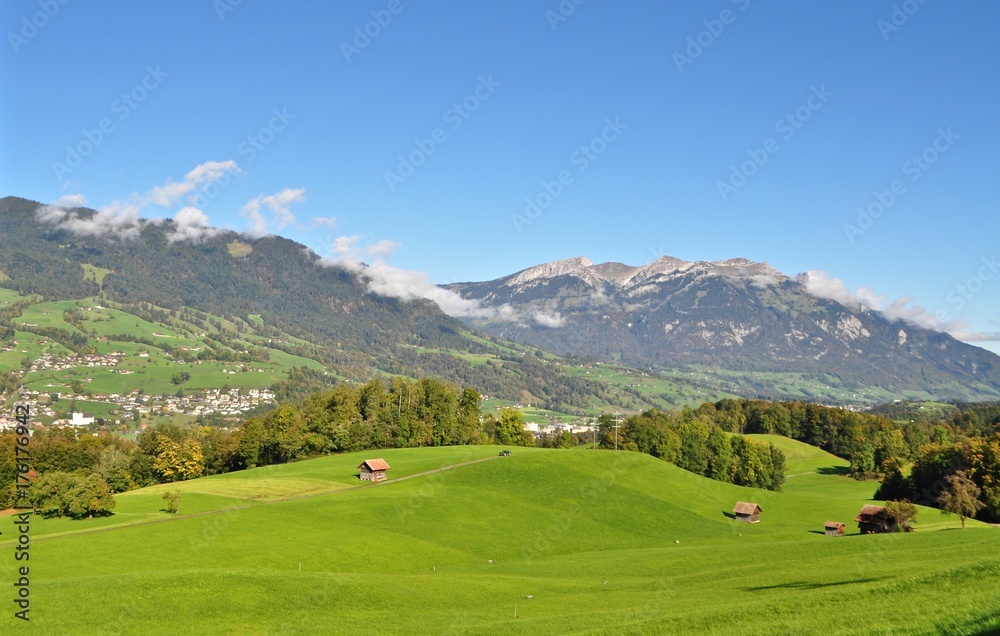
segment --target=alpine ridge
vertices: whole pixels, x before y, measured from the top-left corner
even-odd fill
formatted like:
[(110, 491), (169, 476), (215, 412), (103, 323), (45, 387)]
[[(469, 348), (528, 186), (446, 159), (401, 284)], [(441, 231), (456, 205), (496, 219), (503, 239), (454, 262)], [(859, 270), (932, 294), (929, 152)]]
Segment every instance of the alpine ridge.
[(614, 262), (595, 264), (584, 256), (543, 264), (492, 281), (451, 284), (448, 288), (488, 308), (507, 306), (521, 321), (476, 317), (466, 321), (492, 335), (538, 346), (559, 354), (656, 369), (721, 369), (745, 374), (778, 373), (806, 374), (852, 390), (875, 386), (901, 394), (960, 399), (995, 399), (1000, 392), (1000, 356), (961, 342), (947, 334), (886, 316), (859, 303), (856, 307), (810, 293), (805, 275), (789, 277), (766, 263), (741, 258), (691, 262), (665, 255), (642, 267)]

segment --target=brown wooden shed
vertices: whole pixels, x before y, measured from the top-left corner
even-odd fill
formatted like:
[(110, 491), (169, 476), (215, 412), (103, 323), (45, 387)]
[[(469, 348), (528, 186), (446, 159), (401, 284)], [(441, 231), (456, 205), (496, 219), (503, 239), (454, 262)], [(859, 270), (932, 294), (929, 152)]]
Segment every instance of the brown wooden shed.
[(855, 519), (858, 523), (861, 534), (884, 533), (894, 532), (895, 528), (895, 522), (885, 514), (885, 508), (881, 506), (866, 504)]
[(826, 536), (842, 536), (845, 534), (846, 524), (842, 522), (832, 521), (827, 520), (824, 524), (825, 532)]
[(386, 472), (390, 467), (382, 458), (377, 459), (364, 460), (358, 467), (360, 470), (360, 480), (375, 481), (376, 482), (386, 480), (387, 478)]
[(763, 510), (756, 503), (742, 502), (737, 502), (733, 510), (736, 520), (749, 523), (756, 523), (760, 521), (760, 512)]

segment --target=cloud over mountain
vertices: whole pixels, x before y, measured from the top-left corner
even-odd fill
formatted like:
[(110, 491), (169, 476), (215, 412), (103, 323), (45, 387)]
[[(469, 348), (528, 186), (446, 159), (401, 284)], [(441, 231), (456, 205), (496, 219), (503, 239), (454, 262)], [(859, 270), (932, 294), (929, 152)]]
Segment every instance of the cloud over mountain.
[[(438, 286), (431, 282), (425, 273), (413, 270), (407, 270), (390, 265), (386, 261), (401, 244), (390, 240), (382, 240), (361, 247), (359, 236), (339, 236), (331, 244), (333, 256), (320, 259), (321, 264), (332, 267), (340, 267), (352, 273), (363, 283), (369, 292), (381, 296), (407, 301), (422, 299), (433, 301), (445, 313), (453, 317), (472, 318), (501, 318), (514, 316), (511, 308), (484, 308), (478, 301), (464, 299), (457, 293)], [(361, 260), (364, 253), (375, 258), (369, 265)]]

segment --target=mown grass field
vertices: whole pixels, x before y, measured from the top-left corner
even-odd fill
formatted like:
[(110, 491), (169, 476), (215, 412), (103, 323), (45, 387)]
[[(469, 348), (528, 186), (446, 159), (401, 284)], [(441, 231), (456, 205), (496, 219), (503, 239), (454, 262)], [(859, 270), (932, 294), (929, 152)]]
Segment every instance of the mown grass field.
[[(496, 458), (498, 446), (367, 451), (201, 479), (171, 486), (182, 491), (179, 516), (163, 513), (162, 486), (120, 495), (117, 515), (83, 522), (32, 519), (32, 633), (241, 634), (354, 633), (411, 634), (665, 634), (669, 633), (988, 634), (1000, 629), (1000, 531), (977, 522), (960, 531), (958, 520), (923, 509), (916, 533), (860, 537), (851, 521), (875, 487), (837, 474), (839, 459), (783, 439), (791, 476), (783, 493), (756, 491), (699, 478), (648, 456), (628, 452), (513, 449), (512, 457)], [(362, 459), (379, 455), (391, 463), (391, 482), (361, 487), (355, 467)], [(759, 502), (764, 511), (759, 525), (740, 524), (725, 516), (739, 499)], [(827, 517), (849, 521), (849, 536), (831, 539), (819, 533)], [(13, 579), (12, 543), (0, 546), (3, 579)], [(0, 521), (3, 540), (14, 533), (10, 517)], [(6, 628), (16, 625), (10, 615), (0, 618)]]

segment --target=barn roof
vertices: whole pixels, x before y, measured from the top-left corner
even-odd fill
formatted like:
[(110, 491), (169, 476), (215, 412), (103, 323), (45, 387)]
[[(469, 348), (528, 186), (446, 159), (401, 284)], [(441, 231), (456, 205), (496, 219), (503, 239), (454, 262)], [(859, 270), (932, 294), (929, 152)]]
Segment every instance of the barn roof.
[(881, 513), (885, 507), (869, 504), (864, 505), (859, 514), (855, 520), (858, 521), (862, 521), (866, 518)]
[(834, 528), (845, 527), (846, 524), (842, 522), (832, 521), (827, 520), (824, 524), (825, 528)]
[(741, 502), (737, 502), (733, 510), (734, 514), (752, 514), (756, 511), (762, 511), (759, 505), (755, 503)]
[(391, 468), (383, 459), (379, 458), (380, 459), (373, 459), (365, 460), (357, 467), (360, 468), (366, 464), (371, 471), (379, 470), (385, 470)]

